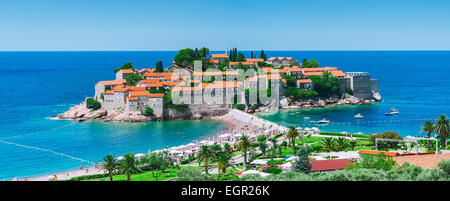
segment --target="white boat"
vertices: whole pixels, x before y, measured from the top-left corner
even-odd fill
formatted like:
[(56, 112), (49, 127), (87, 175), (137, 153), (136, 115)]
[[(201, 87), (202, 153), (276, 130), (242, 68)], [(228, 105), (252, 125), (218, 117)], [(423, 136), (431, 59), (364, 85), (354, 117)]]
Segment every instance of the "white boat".
[(354, 115), (355, 120), (356, 119), (361, 119), (365, 117), (363, 116), (359, 113), (360, 114)]
[(305, 115), (304, 119), (310, 119), (310, 117), (306, 116)]
[(399, 111), (394, 108), (391, 108), (391, 112), (389, 113), (394, 114), (399, 114)]
[(328, 124), (331, 122), (325, 118), (319, 121), (316, 122), (319, 124)]

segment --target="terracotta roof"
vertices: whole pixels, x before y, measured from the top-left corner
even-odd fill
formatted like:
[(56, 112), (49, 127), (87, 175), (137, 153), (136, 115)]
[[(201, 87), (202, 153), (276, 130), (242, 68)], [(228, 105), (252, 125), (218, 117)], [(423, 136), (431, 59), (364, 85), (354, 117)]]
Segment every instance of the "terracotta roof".
[(120, 85), (126, 82), (126, 81), (125, 79), (121, 79), (119, 80), (105, 81), (101, 81), (99, 82), (107, 86), (116, 85)]
[(268, 78), (267, 79), (271, 80), (278, 79), (282, 79), (280, 75), (278, 74), (266, 74), (264, 75), (258, 75), (256, 76), (260, 79)]
[(147, 97), (154, 98), (160, 98), (164, 97), (164, 94), (162, 93), (153, 93), (155, 94), (151, 94)]
[(311, 83), (313, 82), (309, 79), (301, 79), (296, 81), (299, 83)]
[(286, 79), (282, 79), (282, 83), (287, 83)]
[(134, 101), (138, 100), (138, 97), (126, 97), (129, 99), (127, 100)]
[(116, 92), (123, 92), (128, 91), (131, 89), (127, 87), (118, 87), (113, 90)]
[(123, 73), (131, 74), (134, 73), (134, 69), (121, 69), (120, 71)]
[(151, 84), (147, 84), (144, 86), (148, 88), (157, 87), (162, 87), (163, 85), (163, 83), (149, 83)]
[(380, 153), (384, 153), (384, 155), (389, 156), (396, 156), (399, 154), (396, 152), (383, 151), (371, 150), (359, 150), (358, 153), (359, 154), (375, 155), (378, 155)]
[(157, 83), (161, 80), (157, 79), (147, 79), (140, 81), (145, 84), (153, 83)]
[(146, 68), (148, 69), (144, 68), (138, 71), (141, 73), (144, 72), (144, 71), (150, 73), (156, 70), (152, 68)]
[(220, 62), (217, 60), (210, 60), (209, 63), (218, 64)]
[(333, 70), (335, 71), (331, 71), (332, 75), (336, 77), (345, 77), (346, 75), (346, 74), (339, 70)]
[(177, 76), (178, 78), (179, 74), (177, 73), (145, 73), (144, 76), (147, 77), (160, 77), (173, 76)]
[(147, 96), (149, 95), (149, 91), (131, 91), (129, 95), (130, 96)]
[(276, 59), (281, 60), (285, 59), (290, 60), (294, 59), (291, 57), (270, 57), (268, 60), (268, 61), (272, 61)]
[(311, 166), (312, 164), (311, 170), (314, 171), (328, 171), (339, 170), (343, 169), (349, 164), (353, 164), (353, 162), (351, 160), (347, 159), (332, 159), (330, 160), (319, 160), (311, 161)]
[(166, 86), (183, 86), (186, 84), (183, 82), (163, 82), (162, 84)]
[(246, 59), (246, 61), (251, 62), (264, 62), (264, 59), (260, 58), (248, 58), (250, 59)]
[(132, 91), (145, 91), (146, 90), (145, 87), (141, 87), (129, 86), (131, 87), (127, 87)]
[(443, 160), (450, 160), (450, 154), (436, 154), (433, 152), (434, 153), (417, 155), (399, 156), (393, 157), (393, 161), (394, 159), (396, 161), (398, 165), (402, 165), (403, 163), (407, 162), (411, 165), (414, 165), (419, 166), (423, 168), (430, 169), (436, 168), (439, 162)]
[(323, 72), (306, 72), (302, 74), (305, 76), (310, 76), (314, 75), (319, 76), (323, 75)]
[(228, 55), (226, 54), (211, 54), (211, 57), (214, 58), (228, 58)]
[(238, 75), (238, 71), (208, 71), (204, 72), (193, 72), (193, 75), (196, 76), (209, 76), (226, 75), (236, 75), (236, 76)]
[(108, 90), (103, 93), (105, 94), (114, 94), (114, 91), (112, 90)]

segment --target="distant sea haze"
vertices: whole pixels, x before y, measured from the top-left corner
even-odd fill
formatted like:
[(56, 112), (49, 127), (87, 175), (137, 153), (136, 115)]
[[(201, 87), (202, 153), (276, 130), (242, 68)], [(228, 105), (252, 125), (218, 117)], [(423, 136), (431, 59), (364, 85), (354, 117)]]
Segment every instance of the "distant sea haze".
[[(137, 68), (155, 67), (156, 62), (161, 60), (165, 68), (171, 65), (176, 51), (157, 51), (143, 52), (0, 52), (0, 89), (1, 95), (0, 114), (0, 154), (3, 158), (0, 167), (0, 179), (21, 178), (64, 171), (90, 165), (84, 162), (41, 150), (3, 143), (2, 140), (22, 145), (50, 150), (93, 162), (100, 161), (105, 154), (112, 153), (122, 155), (128, 152), (145, 153), (149, 151), (187, 143), (205, 136), (211, 135), (227, 127), (224, 123), (208, 120), (136, 123), (122, 123), (76, 122), (61, 120), (51, 120), (51, 116), (56, 115), (83, 101), (85, 97), (94, 95), (94, 84), (101, 80), (111, 80), (115, 78), (113, 69), (129, 61)], [(424, 119), (436, 118), (441, 114), (450, 114), (450, 84), (450, 51), (266, 51), (267, 57), (278, 56), (286, 56), (295, 58), (300, 62), (305, 58), (318, 60), (321, 66), (337, 67), (346, 72), (369, 72), (372, 77), (379, 80), (383, 102), (360, 106), (345, 106), (333, 108), (295, 111), (285, 110), (262, 117), (284, 125), (308, 126), (309, 122), (326, 118), (335, 124), (318, 127), (324, 131), (332, 131), (353, 133), (361, 132), (366, 134), (393, 130), (403, 136), (425, 135), (419, 131)], [(388, 117), (384, 116), (392, 107), (400, 111), (399, 115)], [(357, 120), (353, 116), (359, 112), (366, 118)], [(244, 51), (245, 56), (250, 58), (250, 51)], [(254, 52), (254, 56), (259, 56), (259, 50)], [(223, 50), (212, 53), (223, 53)]]

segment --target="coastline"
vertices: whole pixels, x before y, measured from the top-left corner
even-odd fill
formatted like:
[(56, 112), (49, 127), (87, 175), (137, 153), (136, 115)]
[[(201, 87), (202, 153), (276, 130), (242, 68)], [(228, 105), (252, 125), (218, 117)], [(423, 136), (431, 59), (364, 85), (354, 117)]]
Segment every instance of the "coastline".
[[(272, 136), (278, 134), (282, 130), (286, 128), (278, 124), (263, 119), (252, 114), (245, 113), (241, 111), (231, 110), (230, 112), (224, 115), (220, 116), (213, 116), (208, 119), (219, 121), (229, 126), (228, 127), (210, 135), (204, 136), (195, 143), (199, 146), (204, 141), (221, 143), (224, 142), (229, 142), (230, 137), (225, 138), (221, 137), (221, 135), (246, 133), (254, 137), (258, 136), (256, 135), (266, 134), (266, 128), (261, 128), (265, 126), (260, 126), (263, 124), (270, 128), (271, 132), (267, 134)], [(103, 170), (94, 166), (88, 166), (90, 167), (85, 167), (81, 170), (77, 169), (73, 169), (65, 171), (57, 172), (50, 174), (45, 174), (37, 176), (30, 177), (26, 177), (28, 181), (49, 181), (56, 176), (57, 180), (67, 180), (75, 177), (98, 174), (104, 174)], [(171, 147), (167, 150), (178, 150), (177, 147), (187, 146), (191, 143), (186, 143), (175, 147)], [(196, 149), (192, 145), (190, 151), (194, 151)], [(242, 115), (246, 117), (239, 117), (236, 115)], [(154, 152), (160, 151), (159, 149)], [(88, 169), (88, 172), (85, 170)]]

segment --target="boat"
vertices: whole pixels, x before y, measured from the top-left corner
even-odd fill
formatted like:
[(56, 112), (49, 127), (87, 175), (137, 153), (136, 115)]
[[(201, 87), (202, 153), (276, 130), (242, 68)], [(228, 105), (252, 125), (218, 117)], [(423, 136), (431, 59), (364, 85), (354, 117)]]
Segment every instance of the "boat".
[(361, 119), (365, 117), (363, 116), (359, 113), (360, 114), (354, 115), (355, 120), (356, 119)]
[(394, 114), (399, 114), (399, 111), (394, 108), (391, 108), (391, 112), (389, 113)]
[(325, 118), (319, 121), (316, 122), (319, 124), (328, 124), (331, 122)]
[(385, 113), (385, 116), (392, 116), (394, 115), (390, 112), (391, 113)]
[(304, 119), (310, 119), (310, 117), (306, 116), (304, 116)]

